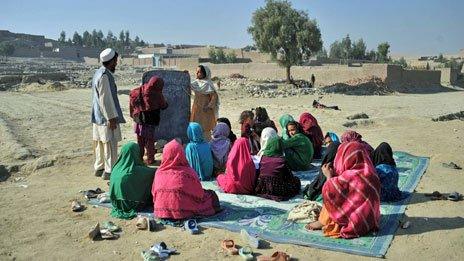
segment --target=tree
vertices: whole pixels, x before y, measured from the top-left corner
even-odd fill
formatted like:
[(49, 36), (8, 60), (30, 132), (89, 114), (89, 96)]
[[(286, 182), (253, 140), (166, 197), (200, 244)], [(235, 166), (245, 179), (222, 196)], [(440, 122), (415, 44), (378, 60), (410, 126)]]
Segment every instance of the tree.
[(335, 41), (335, 42), (331, 44), (330, 48), (330, 52), (329, 57), (332, 59), (342, 59), (343, 55), (343, 49), (341, 43), (339, 41)]
[(449, 61), (445, 58), (444, 57), (442, 53), (441, 52), (436, 60), (436, 62), (442, 63), (446, 63)]
[(80, 36), (78, 32), (75, 32), (73, 36), (73, 37), (72, 41), (74, 45), (82, 46), (83, 44), (83, 40), (81, 36)]
[(376, 52), (373, 50), (372, 50), (367, 53), (366, 54), (366, 59), (371, 61), (375, 61), (376, 59)]
[(217, 59), (216, 52), (215, 48), (210, 48), (208, 52), (208, 55), (210, 59), (211, 63), (219, 63), (216, 61), (218, 61)]
[(380, 62), (388, 62), (388, 55), (390, 46), (388, 42), (383, 42), (385, 43), (380, 43), (377, 48), (377, 60)]
[(105, 46), (105, 43), (104, 38), (105, 38), (103, 33), (100, 29), (97, 34), (97, 46), (95, 46), (101, 48)]
[(61, 31), (60, 36), (58, 40), (60, 43), (65, 43), (66, 41), (66, 35), (65, 31)]
[(350, 38), (348, 34), (347, 35), (346, 37), (342, 39), (341, 43), (342, 53), (342, 58), (344, 59), (348, 59), (352, 58), (352, 43)]
[(265, 6), (257, 9), (253, 14), (252, 19), (252, 24), (247, 30), (252, 36), (258, 48), (261, 52), (270, 53), (273, 59), (277, 60), (278, 64), (286, 68), (286, 77), (288, 82), (292, 81), (290, 73), (291, 66), (301, 64), (304, 59), (308, 59), (322, 48), (321, 34), (319, 29), (315, 20), (310, 20), (306, 12), (295, 10), (288, 1), (271, 0), (267, 0)]
[(355, 59), (361, 60), (365, 59), (366, 53), (366, 45), (363, 40), (364, 39), (360, 38), (352, 45), (352, 58)]
[(0, 42), (0, 56), (4, 56), (6, 58), (10, 56), (14, 53), (15, 49), (14, 45), (11, 44), (6, 42), (2, 42), (1, 44)]
[(326, 49), (324, 48), (322, 48), (316, 55), (317, 58), (328, 58), (328, 54)]
[(407, 66), (407, 63), (404, 57), (401, 57), (399, 60), (393, 61), (393, 64), (399, 65), (403, 67), (404, 68), (408, 67)]
[(216, 55), (217, 63), (226, 63), (226, 56), (223, 49), (221, 48), (217, 48), (216, 51)]
[(120, 30), (122, 31), (119, 33), (119, 43), (123, 45), (125, 40), (125, 35), (124, 30)]
[(226, 62), (229, 63), (233, 63), (237, 62), (237, 57), (234, 51), (232, 49), (226, 56)]
[(130, 39), (129, 32), (127, 29), (125, 32), (125, 37), (124, 42), (125, 46), (129, 46), (130, 42)]
[(140, 44), (140, 40), (139, 36), (136, 36), (134, 40), (135, 44), (135, 46), (139, 46)]
[(91, 34), (87, 31), (86, 30), (83, 34), (83, 45), (87, 47), (93, 46), (92, 45)]

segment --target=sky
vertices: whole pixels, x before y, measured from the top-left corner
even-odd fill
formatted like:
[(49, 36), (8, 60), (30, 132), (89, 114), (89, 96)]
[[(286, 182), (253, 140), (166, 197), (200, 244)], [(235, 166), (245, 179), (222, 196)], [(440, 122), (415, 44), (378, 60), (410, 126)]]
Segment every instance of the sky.
[[(63, 29), (70, 38), (75, 31), (81, 33), (86, 30), (100, 29), (106, 34), (110, 30), (117, 36), (121, 30), (129, 30), (132, 40), (137, 34), (144, 40), (151, 43), (216, 45), (239, 48), (253, 43), (253, 39), (247, 32), (254, 11), (265, 4), (265, 0), (204, 0), (200, 1), (190, 0), (134, 0), (130, 1), (116, 0), (2, 0), (0, 10), (0, 29), (20, 33), (44, 35), (48, 38), (57, 39)], [(420, 55), (454, 54), (464, 47), (464, 26), (462, 18), (464, 7), (464, 0), (291, 0), (292, 6), (297, 9), (306, 11), (311, 19), (316, 19), (321, 32), (324, 45), (328, 50), (331, 43), (349, 34), (352, 40), (363, 38), (369, 49), (375, 49), (379, 43), (389, 41), (391, 54)]]

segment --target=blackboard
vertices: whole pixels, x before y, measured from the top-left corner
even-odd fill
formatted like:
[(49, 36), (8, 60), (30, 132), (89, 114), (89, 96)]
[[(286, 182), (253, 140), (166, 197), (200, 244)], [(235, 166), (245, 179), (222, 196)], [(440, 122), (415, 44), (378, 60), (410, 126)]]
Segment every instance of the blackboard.
[(160, 116), (160, 123), (157, 127), (155, 133), (155, 137), (157, 140), (162, 139), (168, 141), (168, 142), (174, 138), (181, 138), (184, 143), (188, 143), (187, 133), (187, 129), (190, 119), (190, 78), (189, 74), (182, 71), (166, 70), (154, 70), (143, 73), (142, 82), (144, 85), (151, 77), (156, 76), (162, 78), (164, 81), (164, 85), (163, 94), (167, 101), (169, 106), (166, 110), (162, 110)]

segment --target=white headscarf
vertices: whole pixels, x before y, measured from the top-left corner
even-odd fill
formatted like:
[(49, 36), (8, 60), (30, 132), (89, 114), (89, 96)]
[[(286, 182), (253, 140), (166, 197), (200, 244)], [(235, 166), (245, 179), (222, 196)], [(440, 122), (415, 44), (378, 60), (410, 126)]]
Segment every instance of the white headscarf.
[(195, 79), (191, 84), (191, 89), (202, 94), (210, 94), (216, 92), (217, 96), (217, 100), (215, 108), (213, 109), (214, 111), (215, 117), (218, 118), (219, 116), (219, 104), (220, 106), (219, 96), (211, 79), (211, 73), (210, 68), (204, 65), (200, 65), (205, 69), (206, 75), (204, 79)]
[(260, 141), (261, 148), (259, 152), (258, 153), (259, 156), (262, 156), (263, 153), (266, 148), (268, 140), (270, 139), (278, 136), (277, 133), (274, 128), (269, 127), (265, 127), (267, 128), (264, 128), (261, 134)]
[(195, 79), (191, 84), (191, 88), (196, 92), (198, 92), (204, 94), (209, 94), (217, 91), (216, 90), (214, 84), (211, 79), (211, 73), (210, 69), (206, 66), (202, 65), (205, 69), (206, 75), (204, 79)]

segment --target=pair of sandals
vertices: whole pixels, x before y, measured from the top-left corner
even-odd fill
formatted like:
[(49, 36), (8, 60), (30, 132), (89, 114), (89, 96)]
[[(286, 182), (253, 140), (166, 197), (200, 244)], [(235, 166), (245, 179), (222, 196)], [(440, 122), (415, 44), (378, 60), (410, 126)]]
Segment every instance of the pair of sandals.
[(199, 230), (197, 222), (193, 219), (188, 219), (190, 220), (186, 220), (184, 224), (184, 230), (189, 231), (191, 235), (198, 234), (199, 234)]
[[(222, 248), (227, 251), (229, 255), (240, 255), (244, 260), (249, 261), (254, 260), (253, 252), (251, 247), (250, 246), (246, 246), (242, 248), (238, 249), (237, 249), (233, 240), (223, 240), (222, 243)], [(285, 253), (280, 251), (275, 251), (272, 256), (260, 256), (256, 259), (259, 261), (288, 261), (290, 260), (290, 256)]]
[(444, 200), (457, 201), (461, 200), (462, 196), (461, 194), (457, 192), (453, 192), (449, 194), (443, 194), (438, 191), (435, 191), (431, 193), (425, 193), (424, 195), (432, 200)]
[(136, 222), (136, 225), (137, 229), (142, 230), (155, 231), (156, 223), (156, 221), (152, 219), (147, 217), (139, 216)]
[(168, 258), (171, 254), (175, 254), (177, 250), (168, 248), (166, 244), (164, 242), (160, 242), (160, 243), (153, 245), (150, 249), (146, 251), (142, 251), (141, 254), (142, 258), (146, 261), (164, 260)]
[(71, 206), (71, 210), (74, 212), (80, 212), (86, 209), (85, 205), (84, 205), (80, 202), (76, 200), (74, 200), (73, 202), (72, 200)]
[(83, 192), (84, 196), (87, 200), (89, 200), (93, 198), (97, 198), (99, 194), (101, 194), (105, 192), (106, 191), (104, 191), (99, 188), (98, 188), (94, 190), (87, 190)]
[(93, 240), (99, 236), (103, 239), (117, 239), (119, 238), (119, 234), (114, 233), (118, 232), (122, 229), (120, 227), (111, 221), (105, 221), (102, 225), (102, 226), (97, 222), (95, 226), (89, 231), (89, 238)]

